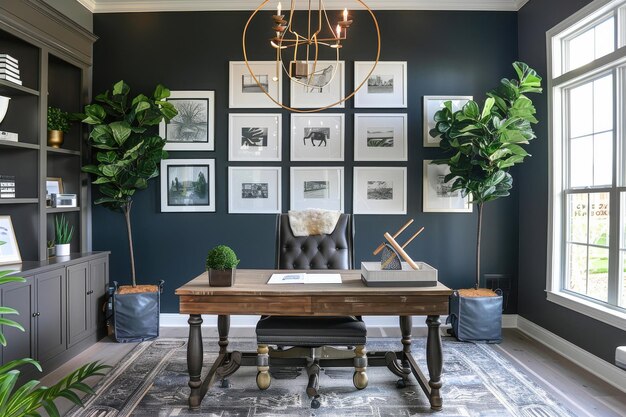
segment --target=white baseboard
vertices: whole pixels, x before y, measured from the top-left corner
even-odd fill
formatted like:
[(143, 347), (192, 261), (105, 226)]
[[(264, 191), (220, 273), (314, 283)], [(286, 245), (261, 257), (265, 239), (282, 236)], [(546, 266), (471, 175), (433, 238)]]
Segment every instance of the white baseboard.
[(583, 349), (553, 333), (518, 315), (517, 320), (517, 328), (523, 333), (576, 364), (584, 369), (600, 378), (604, 381), (622, 391), (626, 393), (626, 371), (622, 370), (609, 362), (605, 361)]
[[(398, 318), (391, 316), (365, 316), (364, 320), (367, 326), (385, 328), (398, 328)], [(161, 313), (160, 318), (160, 327), (182, 327), (187, 326), (188, 316), (176, 313)], [(259, 316), (231, 316), (231, 327), (236, 328), (254, 328), (259, 319)], [(502, 328), (517, 328), (517, 316), (518, 315), (503, 315), (502, 324)], [(213, 315), (202, 315), (203, 321), (202, 327), (215, 328), (217, 325), (217, 316)], [(417, 318), (413, 320), (413, 328), (426, 327), (425, 320)], [(447, 316), (441, 316), (440, 322), (445, 325)]]

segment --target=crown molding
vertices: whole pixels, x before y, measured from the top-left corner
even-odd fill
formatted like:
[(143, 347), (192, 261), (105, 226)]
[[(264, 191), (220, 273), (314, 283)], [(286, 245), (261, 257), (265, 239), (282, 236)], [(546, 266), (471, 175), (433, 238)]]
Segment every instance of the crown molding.
[[(196, 11), (250, 11), (256, 9), (262, 0), (130, 0), (76, 0), (93, 13), (149, 12)], [(446, 10), (469, 11), (517, 11), (529, 0), (369, 0), (365, 0), (368, 6), (374, 10)], [(329, 10), (339, 10), (345, 8), (346, 0), (325, 0), (325, 7)], [(269, 2), (266, 8), (271, 9), (277, 4), (277, 0)], [(304, 6), (305, 2), (299, 2)], [(352, 4), (356, 4), (353, 0)]]

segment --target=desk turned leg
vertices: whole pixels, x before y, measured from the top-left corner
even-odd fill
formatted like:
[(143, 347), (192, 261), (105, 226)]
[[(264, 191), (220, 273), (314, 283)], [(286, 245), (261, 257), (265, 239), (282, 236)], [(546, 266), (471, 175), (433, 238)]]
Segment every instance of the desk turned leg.
[(187, 359), (189, 378), (188, 384), (191, 389), (189, 400), (189, 407), (193, 409), (199, 407), (202, 400), (201, 389), (202, 382), (201, 375), (203, 360), (203, 349), (201, 327), (203, 321), (201, 315), (191, 315), (188, 321), (189, 327), (189, 334), (187, 350)]
[(406, 376), (403, 380), (407, 381), (410, 374), (411, 374), (411, 370), (408, 358), (409, 354), (410, 356), (412, 339), (411, 340), (412, 320), (412, 316), (400, 316), (400, 326), (402, 337), (401, 341), (403, 345), (403, 356), (401, 361), (402, 367)]
[(220, 346), (219, 354), (226, 354), (227, 350), (227, 347), (229, 343), (228, 339), (230, 326), (230, 315), (218, 315), (218, 319), (217, 323), (219, 339), (218, 345)]
[(440, 321), (438, 315), (431, 315), (427, 317), (426, 323), (428, 327), (427, 347), (426, 351), (427, 363), (430, 379), (428, 383), (431, 389), (430, 398), (431, 408), (434, 410), (442, 410), (442, 400), (440, 390), (442, 386), (441, 375), (443, 366), (442, 345), (439, 329)]

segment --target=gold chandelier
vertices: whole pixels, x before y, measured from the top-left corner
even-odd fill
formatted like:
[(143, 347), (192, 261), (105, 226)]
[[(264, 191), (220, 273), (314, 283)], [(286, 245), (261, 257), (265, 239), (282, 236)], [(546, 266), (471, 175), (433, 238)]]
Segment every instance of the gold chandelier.
[[(272, 17), (272, 30), (276, 35), (269, 40), (270, 47), (275, 50), (276, 60), (276, 73), (272, 80), (278, 81), (279, 72), (283, 71), (293, 83), (310, 88), (322, 89), (332, 82), (339, 68), (340, 52), (343, 46), (342, 42), (348, 38), (348, 30), (353, 22), (346, 7), (334, 21), (330, 18), (322, 0), (290, 0), (290, 7), (287, 13), (283, 13), (282, 3), (278, 2), (276, 13)], [(370, 71), (366, 76), (350, 94), (333, 103), (314, 109), (301, 110), (287, 106), (269, 94), (266, 88), (259, 80), (249, 64), (246, 46), (246, 38), (248, 29), (253, 19), (271, 0), (265, 0), (257, 7), (248, 20), (244, 29), (242, 38), (244, 60), (250, 74), (263, 93), (279, 106), (290, 111), (302, 113), (309, 113), (321, 111), (338, 105), (352, 98), (365, 84), (374, 71), (379, 60), (381, 47), (381, 38), (378, 22), (372, 10), (362, 0), (355, 0), (367, 10), (372, 18), (377, 37), (377, 49), (375, 59)], [(318, 69), (319, 58), (321, 49), (329, 49), (335, 57), (335, 63), (332, 74), (320, 74), (327, 69), (322, 70)], [(294, 20), (298, 3), (308, 3), (308, 7), (301, 12), (308, 14), (306, 24), (299, 28)], [(286, 66), (282, 54), (288, 54), (289, 60)]]

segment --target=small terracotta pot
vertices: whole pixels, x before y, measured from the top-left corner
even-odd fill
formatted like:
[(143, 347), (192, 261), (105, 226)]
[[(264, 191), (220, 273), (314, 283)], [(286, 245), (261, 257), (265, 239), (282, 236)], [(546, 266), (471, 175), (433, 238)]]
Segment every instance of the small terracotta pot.
[(236, 269), (232, 269), (224, 270), (216, 270), (210, 269), (208, 270), (209, 278), (209, 285), (215, 287), (229, 287), (234, 285), (235, 281), (235, 275)]
[(60, 148), (62, 145), (64, 141), (64, 132), (59, 130), (49, 130), (47, 140), (48, 146), (55, 148)]

